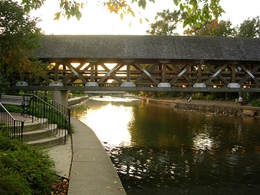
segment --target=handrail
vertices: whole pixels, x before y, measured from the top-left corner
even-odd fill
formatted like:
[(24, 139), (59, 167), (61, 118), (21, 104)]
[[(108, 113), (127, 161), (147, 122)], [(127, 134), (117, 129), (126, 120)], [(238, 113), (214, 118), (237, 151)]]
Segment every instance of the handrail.
[(3, 133), (12, 138), (15, 138), (23, 142), (23, 141), (24, 121), (15, 119), (8, 110), (4, 107), (2, 103), (0, 103), (0, 130), (5, 132), (3, 132)]
[[(29, 110), (30, 110), (30, 116), (32, 116), (32, 122), (36, 121), (40, 123), (46, 128), (50, 130), (56, 135), (63, 138), (64, 144), (65, 144), (67, 139), (67, 135), (70, 131), (70, 109), (65, 107), (66, 106), (57, 106), (58, 104), (59, 103), (54, 103), (47, 100), (46, 101), (44, 100), (40, 97), (34, 94), (26, 94), (28, 95), (26, 96), (30, 95), (32, 98)], [(57, 107), (55, 107), (56, 104)]]

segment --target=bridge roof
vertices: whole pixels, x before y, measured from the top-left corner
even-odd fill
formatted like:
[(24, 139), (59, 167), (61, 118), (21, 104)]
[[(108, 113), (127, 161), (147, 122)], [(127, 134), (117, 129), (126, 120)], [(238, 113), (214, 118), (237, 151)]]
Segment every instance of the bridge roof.
[(93, 59), (156, 59), (181, 60), (217, 60), (240, 61), (260, 61), (260, 39), (244, 38), (207, 37), (189, 36), (162, 36), (140, 35), (45, 35), (42, 40), (43, 47), (33, 52), (42, 59), (64, 59), (68, 58)]

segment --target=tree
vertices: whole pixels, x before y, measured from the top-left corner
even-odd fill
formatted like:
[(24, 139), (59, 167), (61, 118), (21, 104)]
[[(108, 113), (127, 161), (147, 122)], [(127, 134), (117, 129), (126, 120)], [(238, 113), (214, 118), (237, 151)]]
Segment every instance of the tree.
[(234, 27), (232, 27), (232, 23), (229, 21), (222, 21), (224, 20), (219, 21), (215, 20), (211, 21), (207, 21), (203, 23), (200, 27), (194, 26), (191, 27), (184, 31), (184, 34), (192, 36), (212, 36), (233, 37), (244, 37), (259, 38), (260, 36), (260, 21), (259, 16), (252, 19), (253, 20), (248, 19), (238, 26)]
[(150, 24), (150, 26), (151, 30), (147, 30), (146, 33), (152, 35), (168, 35), (168, 36), (176, 34), (175, 33), (176, 28), (177, 30), (177, 25), (185, 20), (187, 14), (185, 13), (180, 13), (180, 11), (176, 11), (172, 12), (171, 13), (169, 9), (165, 10), (161, 11), (163, 12), (158, 12), (156, 16), (155, 17), (155, 22)]
[(0, 71), (2, 78), (0, 79), (2, 84), (5, 83), (4, 80), (13, 74), (21, 75), (26, 72), (31, 74), (31, 76), (37, 77), (44, 73), (43, 71), (45, 67), (38, 59), (34, 56), (29, 55), (30, 52), (40, 47), (41, 47), (40, 40), (42, 34), (40, 33), (41, 29), (36, 27), (37, 19), (30, 19), (29, 15), (25, 14), (23, 9), (17, 2), (13, 2), (9, 0), (2, 0), (0, 3), (0, 61)]
[(256, 38), (260, 38), (260, 20), (259, 16), (252, 19), (253, 20), (248, 19), (243, 22), (240, 26), (237, 26), (237, 37), (247, 37)]
[[(208, 20), (217, 19), (224, 11), (220, 5), (220, 0), (184, 0), (186, 1), (178, 0), (173, 0), (174, 4), (179, 7), (179, 11), (183, 13), (187, 12), (187, 17), (184, 22), (184, 26), (189, 25), (197, 25), (199, 26), (201, 22)], [(68, 18), (75, 17), (79, 20), (82, 16), (81, 11), (86, 4), (81, 2), (80, 0), (68, 1), (70, 0), (57, 0), (60, 5), (60, 11), (55, 14), (55, 18), (58, 19), (62, 15)], [(135, 17), (135, 13), (130, 5), (127, 0), (104, 0), (104, 5), (109, 11), (120, 15), (122, 19), (124, 15), (129, 14)], [(24, 6), (26, 12), (28, 12), (32, 9), (38, 9), (44, 4), (45, 0), (23, 0), (22, 3)], [(130, 3), (137, 3), (140, 8), (146, 9), (147, 2), (151, 2), (155, 3), (156, 0), (131, 0)], [(85, 0), (86, 3), (89, 0)]]
[(203, 23), (200, 27), (195, 26), (195, 25), (188, 29), (184, 31), (184, 34), (192, 36), (214, 36), (229, 37), (234, 36), (234, 35), (236, 32), (232, 25), (231, 21), (226, 21), (220, 20), (222, 21), (215, 20), (211, 20), (213, 21), (207, 21)]

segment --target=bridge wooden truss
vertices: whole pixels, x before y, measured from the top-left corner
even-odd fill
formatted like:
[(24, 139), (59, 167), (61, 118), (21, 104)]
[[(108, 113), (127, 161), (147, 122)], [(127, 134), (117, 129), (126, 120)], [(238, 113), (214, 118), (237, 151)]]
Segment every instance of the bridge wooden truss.
[(247, 61), (218, 61), (214, 60), (210, 61), (180, 60), (157, 60), (153, 59), (149, 60), (141, 59), (56, 59), (47, 61), (50, 64), (45, 77), (37, 81), (30, 79), (25, 74), (23, 77), (23, 82), (16, 78), (13, 79), (17, 85), (11, 88), (18, 90), (68, 90), (115, 91), (171, 91), (224, 92), (260, 92), (260, 63)]
[(12, 76), (13, 85), (11, 89), (20, 90), (59, 90), (122, 91), (171, 91), (226, 92), (260, 92), (260, 39), (240, 38), (210, 37), (162, 36), (107, 35), (46, 35), (42, 40), (43, 47), (33, 53), (41, 60), (49, 64), (45, 77), (38, 80), (32, 79), (32, 75), (23, 75), (18, 77)]

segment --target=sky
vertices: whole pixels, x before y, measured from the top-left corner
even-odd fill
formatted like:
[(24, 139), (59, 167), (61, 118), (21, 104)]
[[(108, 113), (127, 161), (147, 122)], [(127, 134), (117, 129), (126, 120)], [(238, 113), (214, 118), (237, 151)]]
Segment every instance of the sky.
[[(58, 21), (54, 21), (54, 14), (59, 11), (58, 0), (46, 0), (45, 4), (43, 5), (41, 9), (31, 12), (31, 16), (38, 17), (42, 20), (38, 24), (45, 34), (53, 34), (57, 35), (64, 34), (92, 34), (107, 35), (105, 34), (120, 35), (124, 34), (131, 35), (145, 35), (147, 30), (151, 29), (149, 24), (153, 22), (157, 12), (160, 12), (164, 9), (169, 9), (173, 12), (175, 7), (173, 1), (174, 0), (156, 0), (157, 3), (148, 3), (146, 9), (139, 8), (136, 4), (133, 7), (136, 17), (126, 16), (122, 21), (119, 15), (109, 13), (102, 5), (102, 0), (85, 0), (88, 1), (82, 13), (82, 17), (79, 22), (75, 17), (69, 20), (62, 18)], [(220, 0), (220, 5), (224, 8), (225, 12), (220, 19), (226, 20), (230, 20), (234, 26), (241, 24), (245, 20), (254, 18), (252, 17), (260, 16), (260, 0)], [(179, 33), (182, 34), (183, 29), (180, 26)], [(147, 18), (150, 22), (146, 22), (144, 18)], [(143, 23), (140, 23), (140, 18), (142, 18)]]

